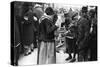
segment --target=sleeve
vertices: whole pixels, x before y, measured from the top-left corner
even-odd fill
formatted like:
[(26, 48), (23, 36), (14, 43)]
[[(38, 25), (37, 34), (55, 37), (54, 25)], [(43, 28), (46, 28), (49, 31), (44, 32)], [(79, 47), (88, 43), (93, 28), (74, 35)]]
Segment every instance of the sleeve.
[(83, 27), (82, 29), (83, 25), (82, 22), (81, 24), (82, 20), (80, 20), (78, 26), (78, 36), (77, 41), (79, 44), (81, 40), (82, 42), (83, 36)]
[(85, 20), (86, 23), (84, 25), (84, 30), (85, 30), (83, 42), (87, 41), (87, 40), (89, 36), (90, 28), (88, 20)]
[(52, 24), (50, 20), (46, 19), (44, 19), (46, 28), (46, 32), (49, 33), (54, 32), (58, 27), (57, 26)]

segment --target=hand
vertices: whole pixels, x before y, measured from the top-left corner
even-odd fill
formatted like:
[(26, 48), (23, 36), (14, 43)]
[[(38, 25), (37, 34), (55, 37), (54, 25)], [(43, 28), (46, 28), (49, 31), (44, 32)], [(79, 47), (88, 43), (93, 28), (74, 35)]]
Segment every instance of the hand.
[(58, 27), (59, 27), (59, 24), (57, 23), (54, 24)]
[(69, 30), (64, 33), (65, 34), (67, 34), (71, 31)]
[(26, 16), (23, 17), (25, 18), (23, 19), (28, 20), (28, 17)]
[(37, 17), (33, 16), (33, 18), (36, 22), (38, 20)]

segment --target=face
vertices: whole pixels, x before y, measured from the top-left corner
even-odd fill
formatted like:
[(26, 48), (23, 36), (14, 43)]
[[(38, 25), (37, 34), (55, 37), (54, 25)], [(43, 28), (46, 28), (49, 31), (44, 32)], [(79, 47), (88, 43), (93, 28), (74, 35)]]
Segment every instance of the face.
[(53, 20), (54, 19), (54, 15), (50, 15), (49, 17)]
[(58, 17), (59, 16), (55, 15), (53, 17), (53, 22), (55, 23), (57, 21)]
[(80, 16), (84, 17), (85, 16), (88, 14), (85, 12), (80, 12)]

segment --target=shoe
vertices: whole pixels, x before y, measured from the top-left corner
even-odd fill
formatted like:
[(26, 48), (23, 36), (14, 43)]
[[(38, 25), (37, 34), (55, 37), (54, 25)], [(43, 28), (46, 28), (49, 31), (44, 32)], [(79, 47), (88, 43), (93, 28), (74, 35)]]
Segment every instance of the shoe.
[(74, 58), (69, 61), (71, 62), (75, 62), (76, 60), (76, 58)]
[(61, 52), (57, 51), (55, 52), (59, 53)]
[(18, 62), (17, 62), (13, 64), (15, 65), (13, 66), (18, 66)]
[(67, 61), (73, 58), (71, 57), (69, 57), (65, 59)]
[(35, 51), (33, 50), (35, 49), (31, 49), (31, 52)]

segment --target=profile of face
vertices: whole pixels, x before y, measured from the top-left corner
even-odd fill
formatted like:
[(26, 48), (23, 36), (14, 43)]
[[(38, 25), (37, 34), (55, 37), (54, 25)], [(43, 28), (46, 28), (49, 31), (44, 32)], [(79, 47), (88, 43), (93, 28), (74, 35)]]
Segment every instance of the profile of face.
[(59, 17), (55, 14), (54, 16), (53, 14), (53, 23), (55, 24), (58, 18)]

